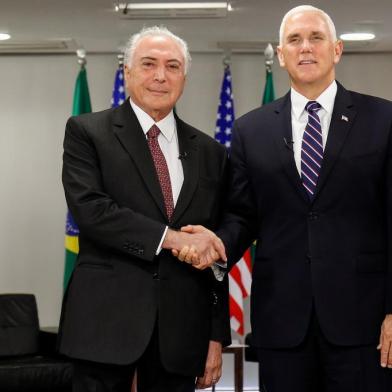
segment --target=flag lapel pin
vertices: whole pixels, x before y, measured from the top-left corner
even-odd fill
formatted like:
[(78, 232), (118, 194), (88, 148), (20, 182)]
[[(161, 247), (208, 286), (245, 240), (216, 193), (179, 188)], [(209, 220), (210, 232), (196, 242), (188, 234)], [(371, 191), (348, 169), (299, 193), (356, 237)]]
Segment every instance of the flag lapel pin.
[(341, 117), (342, 122), (343, 121), (348, 122), (349, 120), (347, 116), (343, 115)]

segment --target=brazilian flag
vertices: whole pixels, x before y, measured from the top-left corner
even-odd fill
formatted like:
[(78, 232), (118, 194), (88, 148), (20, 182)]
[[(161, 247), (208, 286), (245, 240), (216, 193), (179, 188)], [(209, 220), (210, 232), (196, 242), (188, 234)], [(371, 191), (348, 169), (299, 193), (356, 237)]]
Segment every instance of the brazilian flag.
[[(70, 212), (68, 210), (66, 221), (65, 244), (65, 261), (63, 285), (64, 290), (66, 289), (76, 261), (79, 250), (79, 244), (78, 240), (79, 230)], [(72, 116), (90, 112), (91, 112), (91, 104), (87, 79), (87, 74), (84, 63), (82, 65), (76, 81), (74, 93)]]

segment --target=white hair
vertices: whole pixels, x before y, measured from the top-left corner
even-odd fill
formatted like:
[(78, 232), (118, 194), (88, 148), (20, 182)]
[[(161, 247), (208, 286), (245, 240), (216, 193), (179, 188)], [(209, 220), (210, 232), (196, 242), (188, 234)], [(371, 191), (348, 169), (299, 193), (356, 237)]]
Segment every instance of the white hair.
[(279, 45), (282, 46), (283, 44), (284, 30), (288, 19), (294, 15), (303, 12), (314, 12), (319, 14), (325, 21), (327, 25), (331, 35), (332, 41), (336, 41), (337, 39), (335, 26), (331, 18), (327, 13), (320, 9), (310, 5), (302, 5), (295, 7), (288, 11), (284, 16), (281, 23), (279, 31)]
[(188, 47), (187, 43), (181, 38), (177, 36), (170, 31), (164, 26), (154, 26), (150, 27), (146, 27), (137, 33), (132, 35), (129, 40), (126, 46), (124, 53), (124, 58), (125, 64), (129, 67), (133, 66), (132, 65), (134, 54), (137, 47), (141, 40), (147, 37), (159, 36), (160, 37), (167, 37), (173, 40), (179, 47), (183, 55), (184, 59), (184, 73), (186, 74), (189, 69), (191, 62), (191, 58)]

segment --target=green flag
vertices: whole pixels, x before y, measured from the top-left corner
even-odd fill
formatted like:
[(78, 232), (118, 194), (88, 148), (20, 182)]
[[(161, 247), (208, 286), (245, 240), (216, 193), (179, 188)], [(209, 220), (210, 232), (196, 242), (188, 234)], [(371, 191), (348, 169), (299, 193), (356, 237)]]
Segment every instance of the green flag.
[[(79, 230), (69, 211), (68, 210), (66, 221), (65, 246), (65, 262), (63, 284), (64, 291), (66, 289), (76, 261), (79, 250), (79, 245), (78, 240)], [(91, 104), (87, 79), (87, 73), (83, 64), (76, 80), (74, 95), (72, 115), (76, 115), (91, 112)]]
[(74, 93), (73, 107), (72, 114), (74, 116), (82, 114), (91, 112), (91, 104), (88, 85), (87, 78), (87, 73), (84, 65), (82, 65), (76, 81)]
[[(275, 95), (273, 83), (273, 78), (272, 71), (271, 69), (267, 67), (266, 72), (266, 81), (265, 86), (262, 103), (263, 105), (273, 101), (275, 100)], [(256, 246), (256, 241), (251, 245), (250, 250), (251, 254), (252, 262), (255, 260)]]
[(275, 95), (273, 83), (273, 79), (272, 70), (271, 70), (267, 68), (266, 73), (266, 80), (263, 98), (262, 105), (266, 104), (275, 100)]

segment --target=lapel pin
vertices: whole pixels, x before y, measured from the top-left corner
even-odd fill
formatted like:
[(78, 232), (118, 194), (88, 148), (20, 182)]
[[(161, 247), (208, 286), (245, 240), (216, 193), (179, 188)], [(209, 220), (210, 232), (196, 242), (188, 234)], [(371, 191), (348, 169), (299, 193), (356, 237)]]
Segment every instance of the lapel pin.
[(343, 115), (341, 116), (341, 120), (342, 120), (346, 122), (350, 121), (349, 120), (347, 116)]

